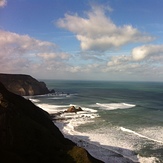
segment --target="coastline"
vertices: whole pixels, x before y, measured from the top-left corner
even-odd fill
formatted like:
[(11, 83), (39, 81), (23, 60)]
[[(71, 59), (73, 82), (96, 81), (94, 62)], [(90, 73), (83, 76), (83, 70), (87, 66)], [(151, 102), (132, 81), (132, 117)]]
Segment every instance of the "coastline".
[[(48, 111), (52, 118), (53, 122), (59, 129), (61, 131), (65, 138), (67, 138), (77, 144), (77, 146), (81, 147), (85, 149), (95, 158), (105, 162), (106, 163), (114, 162), (123, 163), (155, 163), (159, 161), (156, 157), (147, 157), (141, 156), (134, 152), (134, 150), (131, 146), (127, 147), (123, 146), (124, 141), (122, 143), (120, 139), (115, 145), (112, 141), (113, 138), (113, 142), (116, 136), (115, 133), (111, 133), (111, 129), (109, 132), (110, 145), (105, 144), (105, 142), (101, 143), (100, 136), (102, 139), (102, 135), (97, 135), (95, 136), (96, 138), (94, 139), (94, 135), (90, 135), (90, 133), (84, 133), (86, 132), (80, 133), (74, 128), (80, 126), (80, 124), (84, 124), (88, 122), (93, 121), (96, 116), (92, 116), (93, 114), (97, 115), (95, 111), (92, 110), (87, 108), (83, 108), (84, 112), (61, 114), (64, 112), (66, 105), (60, 106), (60, 110), (61, 111), (57, 112), (58, 105), (56, 109), (54, 109), (55, 105), (51, 105), (47, 104), (46, 105), (42, 104), (38, 104), (38, 106), (47, 111)], [(123, 132), (124, 134), (127, 132)]]
[(83, 162), (88, 163), (100, 163), (103, 161), (98, 160), (90, 155), (84, 148), (78, 147), (75, 143), (70, 140), (65, 138), (58, 128), (53, 122), (49, 114), (45, 111), (30, 101), (21, 96), (20, 96), (8, 91), (0, 81), (0, 142), (1, 146), (0, 147), (0, 151), (2, 155), (0, 158), (0, 162), (56, 162), (79, 163)]
[[(125, 149), (117, 147), (114, 147), (110, 146), (110, 147), (102, 145), (98, 142), (92, 141), (86, 133), (82, 134), (74, 130), (72, 134), (70, 130), (69, 132), (70, 132), (69, 134), (67, 130), (65, 133), (63, 120), (57, 121), (56, 120), (52, 122), (57, 126), (64, 136), (66, 138), (67, 138), (77, 144), (77, 146), (81, 147), (87, 150), (93, 157), (102, 161), (105, 163), (113, 163), (111, 162), (120, 163), (155, 163), (160, 161), (157, 158), (153, 157), (145, 157), (141, 156), (133, 151), (129, 150), (130, 149)], [(123, 153), (126, 153), (126, 155), (121, 153), (123, 150)], [(117, 151), (119, 150), (120, 152)]]
[[(105, 148), (97, 142), (91, 142), (87, 136), (79, 135), (77, 134), (81, 134), (76, 131), (75, 130), (76, 135), (71, 135), (63, 131), (63, 126), (64, 126), (62, 121), (58, 122), (56, 121), (53, 123), (57, 126), (64, 136), (65, 137), (77, 144), (77, 146), (84, 148), (95, 158), (105, 162), (106, 163), (114, 162), (123, 163), (139, 163), (138, 159), (137, 161), (137, 157), (135, 154), (135, 158), (132, 159), (127, 156), (125, 156), (112, 149), (109, 149)], [(87, 138), (87, 142), (86, 140)]]
[[(63, 115), (59, 113), (54, 120), (59, 119), (61, 123), (59, 127), (64, 136), (86, 149), (93, 156), (105, 162), (113, 162), (110, 157), (115, 157), (125, 163), (124, 158), (130, 159), (131, 162), (150, 163), (160, 162), (162, 160), (161, 156), (162, 152), (158, 151), (162, 149), (161, 139), (159, 136), (162, 132), (162, 127), (151, 127), (155, 124), (155, 120), (147, 124), (146, 121), (150, 118), (150, 114), (155, 114), (156, 117), (161, 118), (160, 112), (150, 107), (153, 103), (155, 104), (156, 99), (146, 98), (152, 93), (158, 94), (157, 85), (153, 87), (149, 84), (141, 86), (138, 89), (132, 82), (129, 88), (127, 84), (121, 86), (111, 83), (104, 85), (98, 85), (101, 83), (95, 83), (94, 87), (90, 86), (90, 83), (83, 83), (77, 82), (78, 86), (71, 83), (62, 83), (56, 84), (55, 82), (50, 86), (57, 87), (57, 92), (67, 92), (64, 94), (48, 95), (42, 98), (33, 98), (39, 100), (35, 103), (40, 107), (43, 108), (51, 114), (54, 114), (58, 112), (63, 112), (71, 106), (80, 107), (85, 111), (76, 114), (74, 113), (67, 113)], [(157, 135), (152, 131), (160, 131), (159, 135)], [(154, 108), (161, 107), (162, 105), (154, 106)], [(145, 125), (138, 129), (141, 124)], [(150, 128), (148, 128), (148, 124), (150, 124)], [(121, 161), (113, 161), (117, 163)], [(107, 158), (109, 154), (111, 156)]]
[[(49, 94), (30, 96), (25, 97), (37, 106), (47, 112), (51, 115), (52, 124), (54, 123), (60, 131), (64, 137), (75, 143), (79, 148), (81, 147), (87, 150), (93, 157), (103, 161), (106, 163), (114, 162), (123, 163), (131, 163), (135, 162), (146, 163), (157, 163), (163, 160), (161, 153), (162, 146), (161, 133), (163, 133), (162, 127), (153, 127), (162, 121), (161, 111), (162, 105), (154, 105), (157, 100), (152, 98), (147, 98), (150, 94), (143, 85), (144, 90), (140, 92), (139, 88), (135, 90), (134, 84), (129, 90), (127, 85), (118, 88), (114, 84), (102, 85), (99, 88), (99, 83), (95, 83), (94, 87), (90, 86), (90, 83), (80, 83), (79, 81), (77, 87), (71, 84), (63, 88), (62, 83), (58, 88), (64, 91)], [(158, 95), (158, 103), (160, 98), (160, 91), (156, 90), (157, 86), (153, 88), (150, 87), (152, 95)], [(72, 112), (67, 110), (72, 107), (79, 107), (81, 112)], [(151, 119), (151, 114), (158, 118), (158, 123), (154, 121), (150, 121), (146, 122), (147, 119)], [(152, 131), (160, 131), (159, 135), (154, 132)], [(144, 124), (143, 128), (137, 128), (141, 125)], [(131, 99), (128, 94), (132, 94)], [(126, 97), (122, 100), (120, 97)], [(142, 116), (140, 118), (140, 112)], [(56, 87), (54, 83), (54, 88)]]

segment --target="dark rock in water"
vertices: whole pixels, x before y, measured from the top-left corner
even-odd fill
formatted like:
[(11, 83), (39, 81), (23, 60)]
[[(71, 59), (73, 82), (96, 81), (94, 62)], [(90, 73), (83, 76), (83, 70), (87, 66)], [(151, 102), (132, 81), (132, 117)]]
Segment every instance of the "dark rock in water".
[(46, 86), (47, 85), (43, 82), (40, 82), (35, 79), (32, 77), (28, 75), (18, 74), (0, 74), (0, 82), (2, 82), (7, 89), (12, 92), (19, 95), (26, 96), (33, 95), (37, 95), (46, 94), (50, 92)]
[(4, 163), (8, 162), (25, 163), (49, 163), (53, 162), (60, 163), (99, 163), (102, 162), (94, 158), (84, 149), (76, 146), (76, 144), (69, 140), (65, 138), (59, 130), (54, 124), (51, 120), (49, 114), (33, 104), (32, 102), (20, 96), (10, 92), (4, 87), (2, 83), (0, 83), (0, 162)]
[(80, 106), (77, 110), (74, 106), (72, 106), (68, 108), (65, 112), (70, 112), (68, 113), (74, 112), (75, 112), (75, 113), (79, 111), (83, 111)]
[(80, 106), (77, 110), (78, 111), (83, 111)]
[(54, 92), (55, 94), (55, 90), (53, 89), (48, 92), (53, 94)]

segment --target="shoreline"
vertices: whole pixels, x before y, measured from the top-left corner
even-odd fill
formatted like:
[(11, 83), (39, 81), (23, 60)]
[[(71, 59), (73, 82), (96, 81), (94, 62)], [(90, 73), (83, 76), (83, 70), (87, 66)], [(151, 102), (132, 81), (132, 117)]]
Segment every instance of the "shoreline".
[(160, 161), (155, 157), (147, 157), (141, 156), (135, 152), (134, 151), (133, 149), (129, 149), (121, 147), (115, 146), (109, 146), (102, 144), (99, 143), (101, 142), (96, 139), (97, 140), (91, 140), (92, 136), (93, 135), (89, 135), (89, 133), (83, 133), (79, 132), (74, 129), (75, 126), (73, 126), (71, 125), (69, 120), (73, 119), (72, 118), (64, 117), (60, 117), (60, 115), (64, 112), (60, 112), (56, 113), (50, 114), (52, 118), (54, 124), (57, 126), (64, 136), (65, 137), (77, 144), (77, 146), (81, 147), (85, 149), (95, 158), (105, 162), (106, 163), (114, 162), (119, 163), (155, 163)]
[(95, 142), (84, 140), (86, 137), (87, 136), (71, 135), (63, 131), (63, 127), (64, 125), (62, 121), (59, 122), (55, 120), (53, 122), (59, 129), (65, 137), (77, 144), (77, 146), (84, 148), (95, 158), (105, 162), (106, 163), (114, 162), (123, 163), (139, 163), (139, 160), (137, 159), (137, 155), (134, 156), (136, 157), (132, 159), (127, 156), (125, 156), (112, 149), (108, 149), (99, 144), (96, 143), (98, 142)]
[[(75, 143), (80, 147), (82, 147), (86, 149), (92, 156), (107, 163), (113, 162), (122, 163), (139, 163), (137, 162), (144, 163), (155, 163), (160, 161), (155, 157), (149, 157), (141, 156), (137, 155), (134, 151), (134, 148), (123, 146), (123, 140), (121, 145), (121, 140), (120, 140), (114, 144), (111, 140), (115, 140), (113, 135), (117, 133), (116, 132), (110, 133), (110, 144), (105, 143), (105, 142), (101, 136), (102, 135), (94, 135), (96, 136), (95, 140), (92, 134), (83, 132), (77, 132), (74, 127), (80, 126), (80, 125), (85, 123), (94, 121), (93, 119), (99, 116), (92, 116), (92, 114), (98, 114), (93, 109), (87, 108), (82, 107), (84, 111), (83, 112), (73, 113), (66, 113), (65, 111), (68, 107), (73, 105), (73, 104), (61, 106), (57, 113), (57, 111), (56, 107), (54, 110), (54, 105), (46, 104), (45, 106), (41, 106), (43, 105), (38, 103), (39, 107), (43, 108), (47, 111), (48, 111), (51, 116), (52, 119), (55, 124), (60, 130), (64, 136)], [(123, 129), (120, 126), (119, 130)], [(133, 135), (137, 136), (137, 133)], [(103, 141), (101, 144), (101, 139)], [(123, 132), (124, 133), (122, 136), (126, 134)], [(97, 138), (98, 136), (99, 138), (98, 140)], [(57, 107), (58, 109), (58, 104)]]
[[(52, 122), (57, 126), (64, 136), (66, 138), (72, 141), (77, 144), (77, 146), (81, 147), (85, 149), (89, 152), (91, 156), (104, 162), (105, 163), (113, 163), (111, 162), (120, 163), (155, 163), (160, 161), (157, 158), (153, 157), (145, 157), (141, 156), (133, 151), (128, 149), (122, 149), (124, 148), (110, 146), (110, 147), (103, 145), (102, 145), (98, 142), (93, 141), (89, 139), (89, 138), (86, 133), (83, 135), (76, 131), (75, 130), (72, 134), (71, 131), (67, 131), (65, 132), (63, 128), (64, 128), (64, 124), (63, 120), (59, 120), (59, 121), (56, 120)], [(118, 149), (121, 153), (123, 150), (124, 154), (126, 151), (126, 155), (118, 152)]]

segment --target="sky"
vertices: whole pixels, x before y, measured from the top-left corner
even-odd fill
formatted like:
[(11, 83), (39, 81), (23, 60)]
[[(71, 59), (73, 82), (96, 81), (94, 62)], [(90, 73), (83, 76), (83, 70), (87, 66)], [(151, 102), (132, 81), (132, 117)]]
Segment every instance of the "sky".
[(28, 74), (38, 79), (92, 80), (127, 81), (158, 81), (163, 82), (163, 21), (162, 17), (163, 13), (163, 0), (79, 0), (81, 1), (73, 0), (0, 0), (0, 73), (7, 73)]

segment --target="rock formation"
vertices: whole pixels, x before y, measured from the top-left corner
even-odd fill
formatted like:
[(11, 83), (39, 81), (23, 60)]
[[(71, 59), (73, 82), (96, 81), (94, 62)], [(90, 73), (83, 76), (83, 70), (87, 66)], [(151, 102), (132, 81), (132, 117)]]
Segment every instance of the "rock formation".
[(28, 75), (18, 74), (0, 74), (0, 82), (2, 82), (7, 89), (12, 92), (16, 94), (24, 96), (35, 95), (46, 94), (50, 92), (46, 86), (47, 85), (43, 82), (40, 82), (35, 79), (32, 77)]
[(54, 124), (51, 120), (49, 114), (33, 104), (32, 102), (20, 96), (8, 91), (3, 85), (4, 84), (0, 83), (0, 155), (0, 162), (4, 162), (38, 163), (48, 163), (52, 162), (63, 163), (63, 162), (70, 163), (99, 163), (102, 162), (94, 158), (84, 149), (76, 146), (76, 144), (69, 140), (65, 138), (59, 130)]
[(79, 111), (83, 111), (80, 106), (77, 110), (75, 107), (76, 106), (72, 106), (68, 108), (65, 112), (69, 112), (67, 113), (71, 112), (69, 113), (75, 112), (75, 113)]

